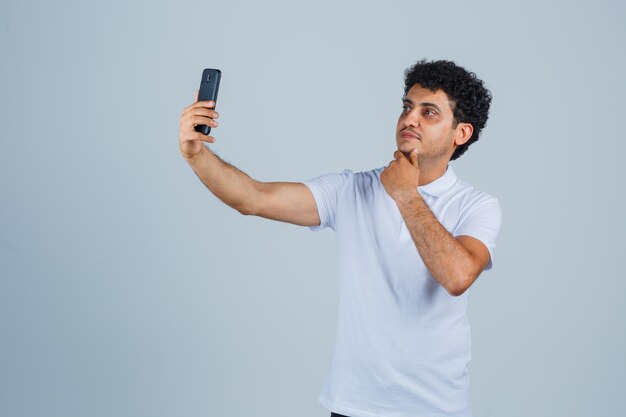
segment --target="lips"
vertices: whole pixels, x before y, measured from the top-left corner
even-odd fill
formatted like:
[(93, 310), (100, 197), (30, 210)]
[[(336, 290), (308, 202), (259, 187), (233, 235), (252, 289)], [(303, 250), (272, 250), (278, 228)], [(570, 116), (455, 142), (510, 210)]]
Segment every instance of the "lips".
[(400, 132), (400, 136), (403, 138), (410, 139), (415, 139), (420, 140), (419, 136), (416, 134), (407, 130)]

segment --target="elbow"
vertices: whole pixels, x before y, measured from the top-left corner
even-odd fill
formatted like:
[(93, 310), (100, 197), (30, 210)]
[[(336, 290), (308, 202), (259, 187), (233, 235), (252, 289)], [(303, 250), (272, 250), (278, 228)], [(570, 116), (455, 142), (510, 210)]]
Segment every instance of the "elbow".
[(449, 285), (446, 289), (451, 296), (456, 297), (457, 297), (463, 294), (468, 288), (469, 287), (462, 284), (455, 284), (453, 285)]
[(235, 210), (237, 210), (240, 214), (248, 216), (255, 215), (257, 214), (257, 211), (251, 206), (242, 205), (240, 206), (234, 206)]
[(248, 196), (244, 199), (241, 199), (235, 203), (229, 205), (236, 210), (241, 214), (246, 216), (259, 215), (260, 209), (260, 205), (259, 198), (255, 196)]
[(452, 281), (445, 287), (448, 293), (452, 296), (457, 297), (461, 295), (466, 292), (474, 281), (476, 277), (470, 274), (471, 275), (463, 275)]
[(253, 188), (246, 191), (235, 204), (230, 205), (241, 214), (248, 216), (257, 216), (261, 212), (262, 202), (262, 196), (257, 182), (256, 181)]
[(449, 294), (455, 297), (459, 296), (466, 292), (475, 281), (481, 273), (482, 269), (477, 263), (472, 260), (472, 262), (470, 262), (463, 267), (458, 268), (453, 279), (451, 279), (445, 287)]

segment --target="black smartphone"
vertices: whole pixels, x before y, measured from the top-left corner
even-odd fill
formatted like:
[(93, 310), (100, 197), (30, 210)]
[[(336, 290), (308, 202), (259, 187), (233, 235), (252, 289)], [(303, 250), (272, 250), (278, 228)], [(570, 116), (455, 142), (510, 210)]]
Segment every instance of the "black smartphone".
[[(217, 69), (212, 69), (208, 68), (203, 71), (199, 92), (198, 101), (206, 101), (211, 100), (215, 102), (217, 98), (221, 75), (221, 71)], [(195, 125), (195, 130), (205, 135), (209, 135), (211, 128), (207, 125)]]

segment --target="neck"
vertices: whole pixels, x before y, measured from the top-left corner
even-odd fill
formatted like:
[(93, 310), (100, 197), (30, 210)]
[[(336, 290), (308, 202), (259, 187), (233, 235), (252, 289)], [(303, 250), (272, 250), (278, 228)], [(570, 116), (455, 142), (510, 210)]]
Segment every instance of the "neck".
[(448, 166), (448, 161), (444, 161), (443, 163), (435, 164), (437, 165), (420, 164), (419, 169), (420, 171), (419, 186), (422, 186), (431, 183), (445, 174)]

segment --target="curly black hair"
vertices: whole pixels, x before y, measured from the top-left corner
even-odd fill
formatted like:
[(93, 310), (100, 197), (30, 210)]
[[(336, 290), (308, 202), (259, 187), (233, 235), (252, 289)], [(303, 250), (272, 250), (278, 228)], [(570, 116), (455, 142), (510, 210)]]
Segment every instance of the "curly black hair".
[(466, 143), (457, 147), (450, 159), (455, 160), (463, 154), (471, 144), (478, 140), (481, 130), (485, 127), (492, 98), (490, 91), (484, 86), (484, 82), (477, 78), (476, 74), (468, 71), (452, 62), (447, 60), (429, 61), (422, 59), (404, 71), (404, 92), (405, 96), (414, 84), (420, 84), (424, 88), (434, 92), (441, 89), (449, 96), (454, 118), (452, 128), (456, 128), (459, 122), (472, 124), (474, 133)]

